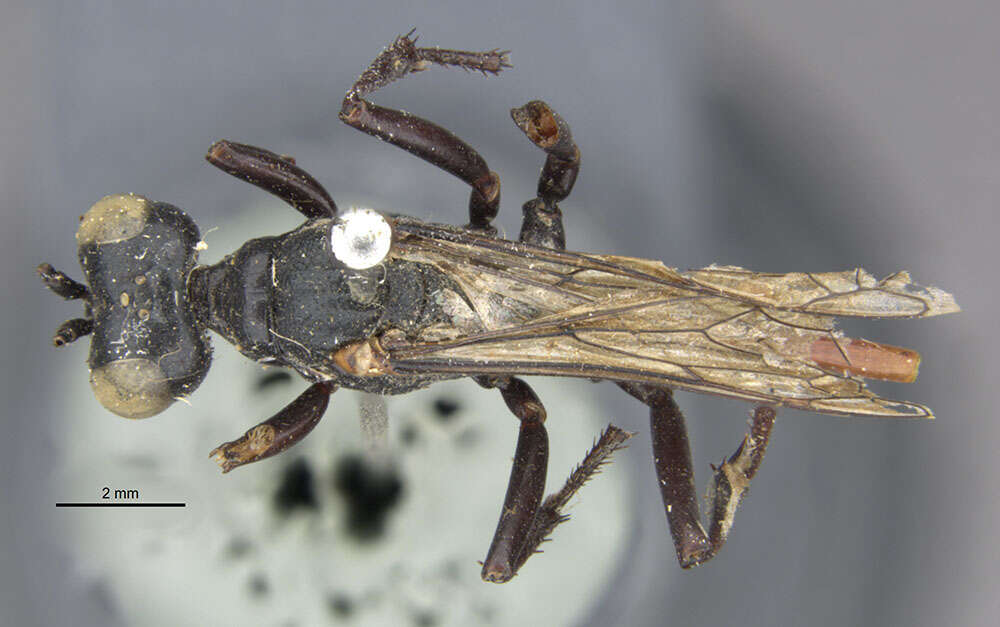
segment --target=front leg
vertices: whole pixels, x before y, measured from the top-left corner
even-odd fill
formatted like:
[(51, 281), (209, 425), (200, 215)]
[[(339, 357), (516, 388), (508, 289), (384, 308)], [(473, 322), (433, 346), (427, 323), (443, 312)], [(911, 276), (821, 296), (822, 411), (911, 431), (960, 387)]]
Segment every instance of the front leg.
[(500, 184), (498, 175), (491, 171), (477, 151), (449, 131), (431, 122), (406, 112), (375, 105), (363, 97), (382, 87), (411, 73), (425, 70), (432, 63), (496, 74), (510, 65), (505, 51), (472, 52), (416, 47), (412, 32), (398, 38), (380, 53), (345, 95), (339, 117), (345, 123), (368, 134), (393, 144), (454, 175), (473, 187), (469, 204), (470, 220), (468, 227), (493, 232), (491, 224), (499, 210)]
[(243, 465), (261, 460), (279, 453), (300, 441), (316, 426), (326, 411), (330, 395), (338, 388), (331, 382), (316, 382), (292, 402), (272, 417), (246, 431), (244, 435), (236, 440), (225, 443), (214, 449), (208, 456), (214, 457), (224, 473)]
[(227, 173), (263, 189), (282, 199), (309, 219), (335, 217), (339, 211), (325, 188), (307, 172), (296, 165), (295, 160), (288, 156), (280, 155), (262, 148), (221, 139), (211, 145), (206, 155), (206, 160)]

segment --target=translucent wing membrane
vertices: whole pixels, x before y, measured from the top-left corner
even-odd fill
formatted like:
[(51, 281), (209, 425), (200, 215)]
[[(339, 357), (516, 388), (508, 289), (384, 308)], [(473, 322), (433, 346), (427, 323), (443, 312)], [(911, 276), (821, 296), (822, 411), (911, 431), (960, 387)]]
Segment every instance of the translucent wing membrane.
[(843, 272), (771, 274), (756, 273), (737, 267), (713, 267), (687, 272), (685, 276), (705, 287), (735, 298), (768, 306), (833, 316), (879, 318), (903, 318), (924, 317), (956, 312), (960, 310), (951, 295), (936, 288), (920, 286), (912, 283), (908, 272), (898, 272), (879, 281), (863, 269)]
[(443, 296), (459, 324), (430, 331), (418, 341), (390, 340), (385, 345), (395, 372), (441, 372), (469, 374), (512, 373), (571, 376), (645, 382), (828, 413), (899, 417), (933, 417), (928, 407), (879, 398), (865, 387), (863, 377), (905, 381), (914, 379), (920, 356), (911, 351), (844, 337), (834, 329), (833, 316), (876, 317), (922, 317), (958, 311), (953, 298), (940, 290), (913, 285), (905, 272), (878, 281), (863, 270), (831, 273), (760, 274), (734, 267), (713, 267), (682, 273), (650, 260), (557, 251), (472, 235), (461, 230), (400, 220), (397, 224), (394, 256), (437, 266), (455, 281), (459, 292)]

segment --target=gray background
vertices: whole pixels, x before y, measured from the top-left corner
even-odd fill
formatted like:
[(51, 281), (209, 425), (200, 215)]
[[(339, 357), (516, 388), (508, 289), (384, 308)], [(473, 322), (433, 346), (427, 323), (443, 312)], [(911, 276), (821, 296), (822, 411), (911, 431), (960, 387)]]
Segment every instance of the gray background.
[[(509, 123), (506, 110), (533, 98), (546, 99), (570, 121), (585, 158), (580, 181), (566, 206), (569, 247), (656, 258), (681, 268), (728, 262), (764, 271), (847, 269), (861, 264), (878, 276), (908, 268), (919, 281), (949, 289), (965, 310), (961, 315), (932, 320), (846, 326), (848, 331), (920, 350), (925, 359), (917, 384), (876, 388), (935, 408), (934, 423), (894, 423), (782, 412), (765, 464), (722, 555), (706, 566), (679, 576), (652, 477), (633, 488), (644, 515), (634, 535), (639, 549), (605, 599), (595, 600), (595, 624), (904, 625), (989, 624), (998, 614), (994, 451), (999, 429), (991, 411), (996, 369), (995, 203), (1000, 194), (1000, 93), (995, 70), (1000, 10), (988, 3), (838, 2), (821, 9), (786, 0), (746, 2), (472, 3), (288, 3), (247, 6), (176, 2), (165, 9), (91, 2), (7, 2), (0, 27), (0, 175), (2, 179), (5, 364), (0, 531), (0, 622), (11, 626), (104, 624), (104, 607), (67, 582), (65, 563), (52, 541), (53, 502), (46, 490), (52, 433), (64, 418), (51, 412), (62, 381), (50, 376), (62, 356), (46, 345), (53, 327), (75, 311), (39, 287), (32, 268), (43, 259), (68, 270), (75, 269), (74, 218), (107, 192), (134, 191), (187, 208), (205, 230), (232, 217), (258, 193), (215, 172), (200, 159), (210, 141), (224, 136), (292, 153), (325, 183), (339, 203), (363, 202), (441, 221), (461, 221), (468, 191), (456, 180), (336, 122), (341, 94), (381, 46), (415, 25), (428, 46), (512, 49), (515, 69), (494, 80), (437, 69), (388, 89), (375, 99), (439, 121), (478, 147), (505, 183), (500, 225), (515, 234), (521, 202), (531, 194), (540, 157)], [(681, 394), (693, 432), (698, 477), (737, 443), (747, 408), (739, 403)], [(616, 421), (645, 432), (643, 408), (606, 388)], [(648, 465), (645, 434), (627, 457)], [(576, 214), (586, 214), (587, 235), (575, 231)], [(82, 362), (85, 349), (73, 346), (70, 358)], [(578, 568), (600, 568), (580, 554)]]

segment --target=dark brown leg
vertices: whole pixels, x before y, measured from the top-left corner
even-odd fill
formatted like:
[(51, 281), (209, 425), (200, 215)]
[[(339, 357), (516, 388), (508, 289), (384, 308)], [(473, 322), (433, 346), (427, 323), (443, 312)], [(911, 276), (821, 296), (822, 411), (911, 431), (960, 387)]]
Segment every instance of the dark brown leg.
[(537, 512), (543, 496), (548, 462), (548, 441), (547, 432), (542, 422), (536, 419), (522, 420), (513, 464), (500, 518), (483, 566), (481, 574), (483, 581), (502, 583), (509, 581), (526, 558), (523, 554)]
[(509, 581), (516, 573), (518, 566), (524, 562), (522, 555), (544, 493), (548, 459), (548, 438), (544, 423), (546, 413), (536, 394), (524, 381), (511, 377), (488, 378), (482, 377), (477, 380), (486, 387), (497, 387), (511, 411), (521, 422), (515, 457), (499, 521), (491, 544), (483, 564), (481, 576), (484, 581), (502, 583)]
[(626, 442), (633, 434), (611, 425), (605, 430), (581, 463), (572, 473), (562, 488), (542, 501), (547, 471), (548, 439), (544, 424), (546, 413), (536, 394), (523, 380), (511, 377), (476, 377), (477, 381), (486, 388), (494, 387), (500, 390), (508, 406), (521, 422), (517, 448), (500, 519), (492, 543), (483, 564), (482, 577), (485, 582), (504, 583), (512, 579), (527, 560), (549, 536), (555, 527), (570, 518), (562, 512), (567, 503), (585, 483), (607, 463), (614, 452), (624, 447)]
[(269, 457), (281, 452), (303, 439), (319, 422), (326, 410), (330, 396), (337, 388), (332, 383), (319, 382), (312, 385), (291, 403), (271, 418), (251, 428), (239, 439), (222, 444), (211, 452), (209, 456), (214, 457), (225, 473), (237, 467)]
[(339, 117), (348, 125), (399, 147), (458, 177), (473, 188), (469, 203), (470, 219), (469, 227), (492, 231), (491, 222), (498, 212), (500, 188), (499, 176), (489, 169), (484, 159), (472, 148), (456, 136), (438, 125), (408, 113), (375, 105), (363, 98), (378, 89), (411, 73), (425, 70), (431, 63), (454, 66), (495, 74), (509, 66), (507, 51), (470, 52), (416, 47), (412, 32), (398, 38), (380, 53), (345, 95)]
[(609, 425), (597, 440), (584, 459), (574, 470), (560, 490), (548, 496), (539, 508), (529, 532), (523, 548), (513, 570), (515, 574), (528, 558), (538, 551), (538, 547), (547, 540), (556, 527), (570, 518), (562, 511), (573, 496), (592, 476), (598, 473), (605, 463), (609, 463), (614, 452), (627, 446), (627, 441), (635, 434), (621, 429), (613, 425)]
[(643, 385), (621, 385), (624, 389), (650, 407), (651, 434), (653, 445), (654, 463), (672, 537), (681, 567), (687, 568), (706, 559), (710, 546), (706, 533), (701, 523), (694, 479), (692, 459), (683, 416), (673, 399), (670, 389)]
[(282, 199), (309, 219), (337, 216), (337, 207), (325, 189), (312, 176), (296, 165), (294, 159), (257, 147), (224, 140), (216, 141), (209, 149), (206, 158), (211, 164), (234, 176), (261, 188)]
[(523, 218), (520, 240), (525, 242), (562, 250), (565, 246), (565, 235), (562, 222), (562, 215), (557, 203), (568, 197), (576, 180), (580, 164), (580, 152), (572, 138), (569, 126), (550, 106), (541, 101), (532, 101), (521, 107), (510, 110), (515, 123), (535, 145), (544, 150), (548, 155), (539, 178), (536, 198), (527, 202), (523, 207)]
[(708, 534), (701, 523), (700, 512), (695, 491), (693, 468), (684, 418), (669, 389), (650, 385), (632, 384), (619, 384), (623, 389), (649, 406), (654, 460), (658, 481), (679, 563), (684, 568), (695, 566), (712, 558), (725, 542), (737, 509), (762, 460), (775, 417), (774, 407), (758, 406), (753, 411), (750, 431), (736, 451), (717, 468), (712, 493), (712, 518)]

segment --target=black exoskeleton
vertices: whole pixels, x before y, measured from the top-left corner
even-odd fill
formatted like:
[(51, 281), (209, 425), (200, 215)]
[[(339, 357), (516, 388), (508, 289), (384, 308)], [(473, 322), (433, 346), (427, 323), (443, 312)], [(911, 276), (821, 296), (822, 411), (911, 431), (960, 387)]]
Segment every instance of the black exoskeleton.
[[(187, 297), (187, 280), (196, 263), (199, 230), (189, 216), (174, 206), (131, 195), (115, 195), (100, 200), (84, 215), (77, 233), (80, 260), (89, 289), (44, 264), (38, 268), (47, 284), (66, 298), (83, 298), (87, 306), (86, 328), (93, 333), (89, 358), (92, 388), (99, 401), (110, 410), (127, 418), (144, 418), (159, 413), (179, 397), (189, 395), (204, 379), (212, 358), (204, 326), (200, 324)], [(78, 334), (65, 335), (66, 326), (81, 327), (72, 320), (58, 330), (54, 342), (57, 346), (77, 338)]]
[(259, 362), (291, 367), (312, 380), (334, 380), (347, 387), (385, 394), (406, 392), (446, 377), (442, 375), (402, 378), (389, 376), (355, 377), (348, 383), (339, 379), (346, 374), (330, 358), (343, 346), (358, 343), (396, 328), (412, 336), (431, 325), (447, 323), (450, 319), (434, 296), (449, 288), (457, 289), (445, 274), (430, 265), (388, 258), (374, 278), (345, 266), (332, 255), (330, 240), (331, 218), (318, 218), (285, 235), (253, 239), (215, 265), (194, 268), (188, 281), (188, 297), (199, 323), (226, 339), (246, 356)]
[[(381, 52), (345, 95), (339, 117), (344, 123), (402, 148), (460, 178), (471, 187), (468, 224), (462, 229), (359, 209), (340, 213), (327, 191), (291, 158), (230, 140), (215, 142), (206, 156), (210, 163), (283, 199), (307, 219), (297, 230), (252, 240), (214, 266), (196, 266), (199, 230), (180, 209), (130, 194), (107, 196), (89, 210), (76, 233), (86, 286), (43, 263), (38, 269), (46, 285), (62, 298), (83, 300), (85, 316), (62, 323), (53, 340), (59, 346), (93, 333), (89, 361), (94, 394), (108, 410), (129, 418), (153, 416), (200, 385), (210, 364), (207, 330), (215, 331), (252, 360), (296, 369), (312, 385), (282, 411), (212, 451), (224, 472), (278, 453), (306, 436), (324, 414), (331, 394), (340, 386), (386, 394), (402, 393), (442, 379), (466, 376), (500, 392), (521, 428), (501, 517), (482, 568), (484, 581), (508, 582), (560, 522), (567, 502), (634, 435), (610, 424), (561, 489), (544, 499), (548, 454), (545, 408), (529, 385), (514, 375), (535, 374), (611, 380), (649, 407), (655, 470), (678, 559), (685, 568), (708, 561), (726, 541), (737, 508), (761, 464), (779, 404), (825, 413), (890, 417), (931, 417), (926, 406), (880, 398), (866, 388), (862, 377), (911, 382), (920, 356), (906, 349), (847, 338), (834, 329), (833, 316), (920, 318), (959, 310), (945, 291), (913, 285), (905, 272), (878, 281), (866, 272), (763, 274), (729, 266), (680, 272), (652, 260), (566, 251), (560, 203), (570, 194), (580, 166), (580, 153), (564, 120), (544, 102), (533, 101), (510, 112), (515, 123), (547, 155), (534, 198), (525, 203), (519, 241), (499, 239), (491, 222), (499, 209), (500, 179), (473, 148), (445, 129), (412, 114), (375, 105), (364, 97), (394, 81), (436, 63), (495, 74), (510, 66), (505, 51), (471, 52), (416, 47), (409, 33)], [(700, 514), (684, 417), (672, 397), (673, 387), (753, 401), (749, 430), (735, 452), (715, 468), (707, 532)]]

